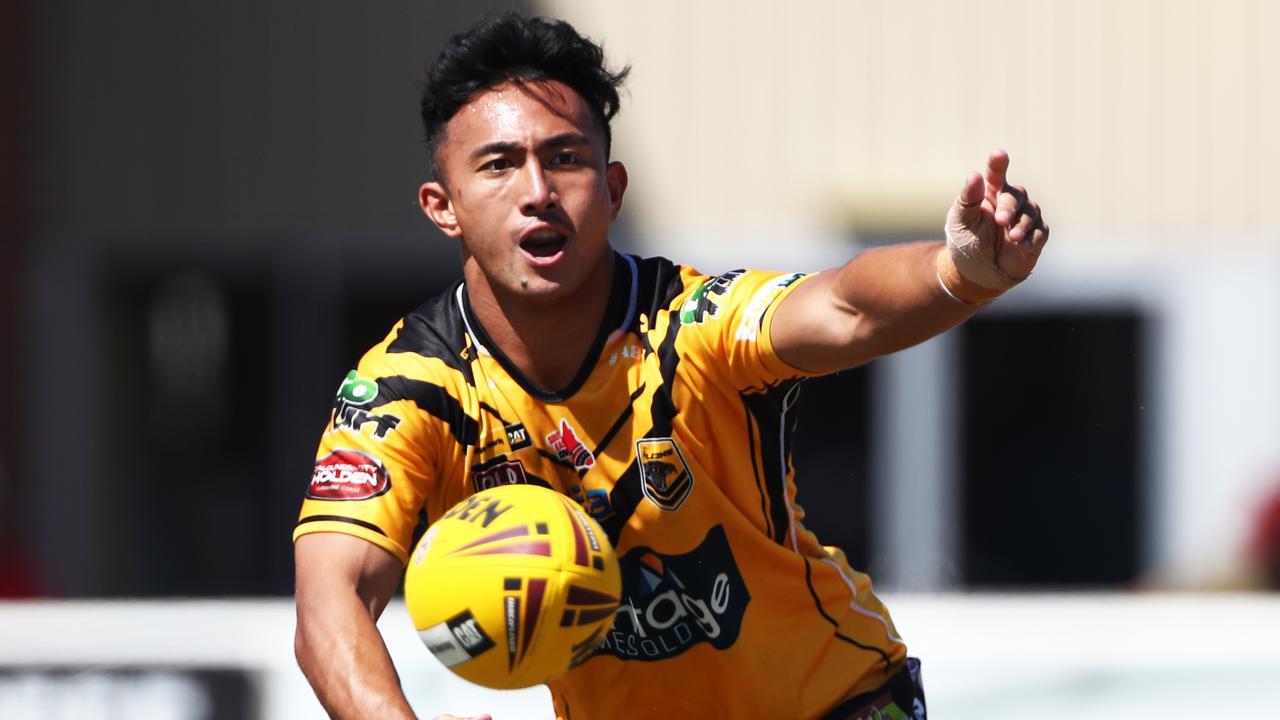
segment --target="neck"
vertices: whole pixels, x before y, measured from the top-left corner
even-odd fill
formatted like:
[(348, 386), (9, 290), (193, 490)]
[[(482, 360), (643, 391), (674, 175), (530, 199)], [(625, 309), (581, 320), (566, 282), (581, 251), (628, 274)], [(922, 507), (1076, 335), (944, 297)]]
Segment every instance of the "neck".
[(532, 301), (526, 297), (497, 293), (470, 262), (464, 273), (467, 281), (466, 291), (474, 319), (481, 324), (491, 341), (524, 376), (543, 389), (558, 391), (570, 385), (586, 360), (608, 307), (611, 294), (615, 252), (608, 248), (584, 283), (571, 293), (553, 299)]

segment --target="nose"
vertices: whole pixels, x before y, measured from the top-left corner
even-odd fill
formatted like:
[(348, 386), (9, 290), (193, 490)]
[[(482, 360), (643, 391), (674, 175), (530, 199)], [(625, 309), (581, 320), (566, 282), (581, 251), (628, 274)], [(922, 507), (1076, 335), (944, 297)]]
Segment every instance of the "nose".
[(555, 207), (558, 199), (554, 186), (538, 161), (526, 163), (524, 170), (525, 178), (521, 203), (521, 212), (526, 215), (537, 215)]

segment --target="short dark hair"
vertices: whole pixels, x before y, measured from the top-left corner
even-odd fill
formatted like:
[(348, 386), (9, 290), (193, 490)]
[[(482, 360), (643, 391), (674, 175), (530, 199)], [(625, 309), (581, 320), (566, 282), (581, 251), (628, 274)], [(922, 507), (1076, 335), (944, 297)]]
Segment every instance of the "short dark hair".
[(618, 90), (630, 71), (629, 65), (613, 73), (605, 67), (603, 49), (564, 21), (537, 17), (526, 17), (513, 12), (486, 18), (470, 29), (451, 37), (435, 61), (427, 67), (422, 85), (420, 107), (433, 177), (443, 181), (437, 157), (438, 146), (446, 124), (466, 104), (478, 94), (507, 82), (559, 81), (578, 93), (591, 108), (603, 131), (607, 157), (611, 144), (610, 121), (618, 111), (620, 104)]

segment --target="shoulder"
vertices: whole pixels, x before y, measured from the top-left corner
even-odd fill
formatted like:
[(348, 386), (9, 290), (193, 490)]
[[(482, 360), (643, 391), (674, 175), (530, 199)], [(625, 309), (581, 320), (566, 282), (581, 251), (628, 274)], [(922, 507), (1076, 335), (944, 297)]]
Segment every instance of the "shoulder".
[(645, 258), (626, 256), (636, 267), (636, 294), (640, 312), (653, 319), (659, 313), (667, 310), (676, 311), (685, 299), (709, 279), (709, 276), (690, 266), (677, 263), (667, 258), (658, 256)]
[(462, 283), (457, 282), (447, 291), (433, 298), (406, 315), (393, 327), (383, 342), (373, 348), (369, 353), (385, 356), (388, 362), (394, 364), (410, 363), (417, 359), (434, 360), (458, 372), (470, 375), (468, 341), (465, 322), (460, 311), (458, 296)]
[(457, 284), (451, 290), (428, 301), (399, 320), (383, 340), (366, 352), (339, 389), (335, 417), (353, 417), (359, 426), (385, 416), (393, 418), (396, 427), (403, 419), (416, 418), (414, 426), (433, 418), (444, 423), (450, 433), (463, 444), (473, 442), (477, 431), (475, 420), (464, 411), (465, 400), (472, 395), (475, 384), (471, 361), (475, 356), (456, 299)]

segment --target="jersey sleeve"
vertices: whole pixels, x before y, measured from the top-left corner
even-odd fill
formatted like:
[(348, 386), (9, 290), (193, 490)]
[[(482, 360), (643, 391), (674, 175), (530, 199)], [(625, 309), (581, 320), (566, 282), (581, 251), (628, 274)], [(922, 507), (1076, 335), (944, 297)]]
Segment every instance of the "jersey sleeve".
[(312, 477), (304, 498), (293, 540), (312, 532), (336, 532), (356, 536), (382, 547), (406, 563), (413, 533), (438, 475), (441, 445), (432, 418), (423, 416), (407, 388), (423, 381), (407, 379), (422, 369), (414, 366), (416, 356), (386, 352), (385, 343), (369, 351), (341, 382), (317, 451)]
[(679, 306), (680, 334), (689, 336), (683, 344), (686, 356), (694, 361), (725, 373), (736, 388), (745, 389), (772, 385), (788, 379), (818, 375), (790, 365), (778, 357), (771, 340), (771, 329), (776, 309), (787, 296), (813, 275), (802, 273), (783, 273), (755, 270), (736, 270), (717, 276), (696, 276), (685, 286), (693, 289), (683, 294)]

